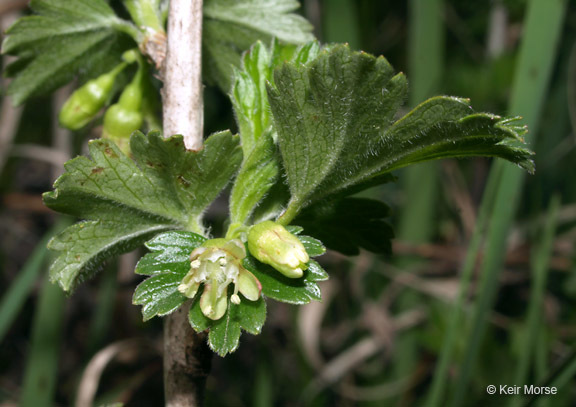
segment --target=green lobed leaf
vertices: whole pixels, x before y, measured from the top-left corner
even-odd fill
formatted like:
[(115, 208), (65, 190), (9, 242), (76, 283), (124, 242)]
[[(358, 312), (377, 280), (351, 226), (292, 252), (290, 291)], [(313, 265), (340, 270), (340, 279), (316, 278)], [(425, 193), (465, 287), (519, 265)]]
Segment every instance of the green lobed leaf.
[(136, 273), (151, 276), (137, 286), (131, 303), (142, 306), (142, 315), (145, 321), (155, 316), (161, 316), (169, 314), (174, 311), (188, 299), (178, 291), (178, 287), (190, 269), (190, 253), (207, 239), (195, 233), (179, 230), (164, 233), (147, 242), (146, 246), (151, 252), (142, 257), (136, 266)]
[(142, 312), (144, 321), (148, 320), (155, 316), (161, 316), (166, 315), (176, 310), (187, 298), (178, 291), (178, 287), (185, 275), (187, 271), (182, 272), (179, 270), (176, 272), (163, 272), (156, 274), (139, 284), (136, 289), (133, 296), (133, 303), (137, 305), (143, 305)]
[(314, 238), (310, 236), (298, 235), (298, 239), (300, 240), (309, 256), (314, 257), (323, 255), (326, 251), (326, 249), (320, 240)]
[(273, 74), (274, 69), (286, 62), (292, 62), (300, 64), (305, 64), (315, 59), (320, 51), (318, 43), (314, 41), (298, 47), (286, 44), (281, 44), (275, 39), (268, 48), (260, 41), (256, 42), (250, 49), (243, 54), (240, 69), (234, 68), (234, 83), (230, 95), (241, 136), (244, 155), (247, 157), (255, 150), (260, 139), (266, 137), (275, 132), (271, 129), (271, 115), (267, 92), (266, 83), (274, 81)]
[(383, 219), (389, 216), (389, 207), (382, 202), (365, 198), (345, 198), (331, 201), (318, 203), (307, 208), (296, 218), (295, 222), (303, 226), (307, 232), (316, 236), (329, 248), (340, 252), (346, 255), (358, 255), (360, 248), (379, 254), (387, 254), (391, 252), (391, 239), (395, 236), (392, 227)]
[(297, 61), (301, 63), (305, 63), (314, 58), (320, 50), (317, 42), (311, 42), (300, 47), (281, 45), (273, 40), (270, 51), (260, 42), (255, 43), (250, 50), (244, 54), (242, 61), (242, 69), (235, 70), (235, 80), (230, 94), (239, 128), (244, 156), (244, 160), (239, 173), (235, 181), (230, 200), (231, 223), (246, 224), (254, 210), (273, 186), (277, 183), (280, 170), (279, 165), (280, 158), (274, 141), (275, 135), (275, 130), (272, 125), (266, 87), (266, 83), (273, 80), (272, 75), (274, 68), (287, 61)]
[[(272, 54), (262, 42), (258, 41), (242, 56), (240, 69), (234, 69), (234, 81), (230, 96), (241, 136), (244, 155), (249, 156), (256, 146), (257, 142), (263, 135), (270, 125), (270, 118), (266, 90), (266, 82), (272, 79), (272, 73), (274, 68)], [(279, 48), (276, 42), (273, 47)]]
[(178, 286), (190, 269), (190, 253), (207, 239), (195, 233), (184, 231), (171, 231), (157, 236), (153, 239), (146, 243), (146, 247), (152, 251), (145, 255), (138, 263), (136, 267), (136, 273), (151, 276), (138, 285), (133, 296), (133, 304), (144, 306), (142, 310), (144, 321), (153, 317), (166, 315), (174, 311), (188, 299), (178, 291)]
[(273, 70), (272, 55), (261, 42), (257, 42), (244, 56), (242, 60), (242, 70), (236, 70), (234, 84), (230, 95), (239, 129), (244, 157), (242, 165), (233, 187), (230, 199), (230, 211), (231, 223), (246, 223), (253, 210), (267, 192), (276, 183), (279, 172), (279, 164), (270, 124), (270, 115), (266, 92), (266, 82), (271, 79)]
[(291, 12), (298, 8), (298, 2), (291, 0), (205, 0), (204, 5), (203, 38), (204, 58), (205, 63), (204, 72), (226, 92), (231, 88), (233, 72), (232, 67), (240, 65), (240, 55), (257, 41), (269, 41), (274, 37), (285, 43), (296, 44), (302, 43), (312, 40), (312, 26), (302, 17)]
[(285, 228), (291, 233), (295, 235), (300, 235), (301, 233), (304, 229), (303, 227), (295, 225), (287, 225)]
[(15, 77), (7, 91), (13, 98), (14, 104), (21, 104), (30, 97), (51, 91), (70, 81), (79, 73), (83, 79), (91, 78), (105, 72), (120, 61), (122, 52), (135, 45), (123, 32), (130, 29), (131, 24), (118, 18), (108, 4), (102, 0), (33, 0), (30, 6), (37, 15), (23, 17), (7, 30), (7, 35), (2, 46), (2, 52), (20, 57), (6, 72)]
[(211, 135), (206, 141), (204, 148), (200, 152), (186, 151), (181, 136), (175, 136), (165, 139), (158, 133), (151, 133), (147, 136), (136, 132), (131, 139), (131, 147), (136, 161), (125, 156), (112, 142), (103, 139), (91, 141), (89, 146), (91, 158), (78, 157), (65, 164), (66, 172), (55, 182), (54, 190), (43, 195), (45, 205), (57, 211), (87, 220), (70, 227), (52, 239), (48, 247), (60, 253), (50, 270), (52, 280), (58, 282), (65, 291), (70, 291), (83, 279), (89, 276), (97, 264), (106, 257), (132, 250), (156, 234), (168, 230), (178, 229), (193, 230), (202, 234), (201, 214), (226, 185), (237, 169), (241, 159), (239, 139), (228, 132)]
[(362, 52), (353, 52), (347, 46), (339, 45), (324, 50), (316, 60), (305, 65), (287, 63), (275, 72), (275, 82), (268, 87), (269, 99), (278, 135), (278, 140), (291, 194), (287, 212), (291, 218), (303, 208), (360, 185), (371, 185), (371, 179), (378, 178), (395, 169), (419, 162), (448, 157), (489, 156), (505, 158), (529, 170), (533, 169), (529, 151), (510, 143), (520, 144), (523, 131), (510, 120), (487, 114), (473, 113), (466, 100), (448, 97), (438, 97), (427, 100), (398, 121), (393, 121), (406, 96), (407, 84), (403, 74), (395, 74), (389, 63), (382, 57), (377, 58)]
[(191, 232), (183, 231), (171, 231), (158, 235), (144, 245), (151, 251), (140, 259), (134, 271), (138, 274), (152, 276), (165, 271), (180, 272), (184, 271), (184, 274), (188, 272), (190, 268), (190, 256), (192, 251), (203, 243), (207, 238)]
[(266, 318), (266, 300), (262, 297), (256, 301), (243, 301), (237, 305), (233, 303), (229, 300), (227, 310), (224, 316), (218, 320), (214, 321), (204, 316), (201, 311), (198, 299), (192, 304), (189, 314), (189, 319), (190, 323), (195, 330), (199, 332), (209, 329), (208, 342), (211, 349), (221, 356), (234, 352), (238, 347), (242, 329), (254, 335), (260, 334)]
[(57, 281), (66, 292), (73, 289), (84, 280), (100, 269), (104, 260), (116, 255), (134, 250), (155, 234), (174, 228), (173, 224), (157, 224), (152, 222), (142, 221), (142, 223), (118, 220), (97, 220), (78, 223), (67, 228), (52, 239), (48, 244), (48, 248), (59, 253), (50, 268), (50, 277), (52, 281)]
[(137, 162), (142, 163), (142, 170), (150, 179), (153, 184), (161, 185), (172, 199), (168, 199), (164, 196), (163, 201), (173, 200), (178, 203), (179, 216), (187, 216), (186, 224), (188, 229), (203, 233), (201, 226), (201, 215), (208, 206), (220, 193), (237, 171), (242, 159), (242, 152), (240, 148), (238, 136), (233, 136), (229, 131), (212, 134), (204, 143), (203, 148), (199, 154), (192, 153), (182, 154), (185, 149), (182, 137), (173, 137), (167, 141), (158, 133), (153, 137), (147, 137), (140, 133), (136, 133), (131, 139), (131, 150)]
[(289, 201), (290, 195), (288, 187), (285, 183), (284, 177), (281, 177), (270, 189), (268, 192), (255, 208), (254, 208), (251, 221), (252, 224), (256, 224), (268, 220), (274, 220), (285, 210), (286, 204)]
[(244, 267), (253, 273), (260, 282), (262, 286), (262, 293), (267, 297), (283, 302), (294, 304), (306, 304), (313, 300), (321, 301), (321, 294), (317, 282), (328, 280), (328, 275), (315, 260), (310, 260), (302, 278), (293, 279), (286, 277), (270, 266), (265, 264), (261, 263), (251, 256), (247, 256), (243, 262)]

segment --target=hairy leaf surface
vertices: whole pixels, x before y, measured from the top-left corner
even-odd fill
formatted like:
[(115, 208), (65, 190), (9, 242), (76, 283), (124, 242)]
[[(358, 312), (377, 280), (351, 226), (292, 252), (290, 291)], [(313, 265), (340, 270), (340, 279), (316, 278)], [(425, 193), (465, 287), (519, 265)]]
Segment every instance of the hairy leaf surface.
[(190, 253), (207, 239), (195, 233), (183, 231), (171, 231), (157, 236), (145, 245), (151, 252), (145, 255), (136, 266), (136, 273), (151, 276), (138, 285), (133, 295), (133, 304), (142, 305), (143, 320), (147, 320), (153, 317), (166, 315), (174, 311), (188, 299), (176, 289), (190, 269)]
[(272, 187), (277, 183), (280, 170), (280, 158), (274, 140), (276, 136), (276, 132), (271, 122), (270, 111), (266, 87), (266, 83), (273, 80), (273, 72), (276, 67), (287, 61), (297, 61), (301, 63), (306, 63), (316, 57), (320, 49), (316, 42), (311, 42), (300, 47), (281, 45), (274, 40), (269, 50), (261, 42), (257, 42), (243, 57), (241, 69), (235, 70), (235, 78), (231, 93), (231, 98), (239, 128), (244, 158), (240, 171), (235, 181), (230, 200), (231, 223), (247, 223), (253, 211)]
[(406, 96), (407, 84), (403, 74), (395, 74), (389, 63), (382, 57), (377, 58), (362, 52), (354, 52), (342, 45), (325, 49), (316, 60), (305, 65), (287, 63), (275, 72), (275, 81), (268, 89), (271, 108), (278, 133), (278, 139), (291, 194), (288, 210), (293, 214), (309, 205), (362, 184), (369, 185), (371, 179), (410, 164), (447, 157), (487, 156), (504, 158), (528, 170), (534, 169), (529, 151), (512, 143), (520, 144), (524, 128), (514, 124), (513, 119), (504, 119), (490, 114), (474, 113), (466, 100), (449, 97), (438, 97), (427, 100), (398, 121), (394, 120)]
[(108, 4), (102, 0), (32, 0), (30, 6), (36, 15), (20, 18), (7, 32), (7, 36), (2, 45), (2, 52), (18, 56), (20, 60), (13, 64), (9, 71), (15, 78), (7, 89), (15, 104), (20, 104), (30, 97), (51, 91), (73, 79), (78, 73), (84, 78), (94, 77), (106, 71), (119, 62), (122, 52), (135, 45), (127, 36), (120, 34), (128, 27), (134, 27), (128, 22), (118, 18)]
[(205, 71), (224, 91), (228, 92), (232, 84), (233, 66), (240, 66), (240, 55), (258, 40), (268, 42), (274, 37), (285, 43), (296, 44), (312, 41), (312, 26), (302, 17), (292, 12), (298, 8), (298, 2), (291, 0), (205, 0), (204, 7), (203, 38), (205, 61)]
[(51, 268), (51, 278), (56, 281), (68, 292), (104, 258), (131, 250), (156, 234), (171, 229), (183, 229), (203, 233), (201, 214), (223, 189), (239, 166), (241, 155), (238, 137), (223, 131), (208, 138), (203, 149), (198, 152), (186, 151), (181, 136), (174, 136), (164, 140), (159, 133), (151, 133), (147, 136), (137, 132), (131, 139), (131, 147), (135, 161), (127, 157), (109, 140), (95, 140), (90, 143), (90, 158), (78, 157), (65, 164), (66, 172), (55, 182), (54, 191), (44, 194), (44, 203), (54, 210), (87, 220), (67, 229), (51, 241), (49, 247), (61, 253)]
[(244, 158), (240, 171), (235, 181), (230, 200), (231, 223), (246, 223), (254, 208), (276, 181), (279, 173), (279, 162), (273, 139), (268, 102), (266, 92), (266, 81), (271, 79), (273, 68), (272, 55), (262, 43), (258, 42), (243, 57), (241, 70), (236, 70), (234, 84), (230, 94), (239, 128)]

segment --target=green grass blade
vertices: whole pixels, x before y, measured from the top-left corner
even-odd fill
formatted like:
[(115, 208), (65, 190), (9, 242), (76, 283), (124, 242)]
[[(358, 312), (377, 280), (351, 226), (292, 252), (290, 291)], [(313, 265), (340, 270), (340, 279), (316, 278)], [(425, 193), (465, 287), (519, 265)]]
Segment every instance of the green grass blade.
[[(46, 275), (42, 284), (35, 310), (32, 326), (31, 340), (29, 345), (28, 358), (26, 363), (20, 402), (20, 407), (27, 407), (48, 406), (52, 405), (56, 385), (58, 366), (58, 359), (61, 346), (62, 326), (64, 317), (65, 295), (59, 286), (50, 283), (45, 267)], [(71, 219), (66, 217), (59, 220), (47, 237), (57, 233), (71, 224)], [(47, 256), (49, 260), (55, 256)]]
[[(563, 362), (560, 366), (551, 372), (543, 382), (538, 384), (538, 386), (556, 387), (559, 391), (572, 380), (573, 380), (576, 375), (576, 352), (572, 352)], [(541, 395), (536, 395), (528, 400), (522, 407), (529, 407), (534, 406), (537, 401), (542, 401)]]
[[(517, 207), (524, 176), (520, 170), (499, 161), (492, 170), (491, 177), (502, 177), (497, 189), (494, 210), (489, 223), (485, 258), (481, 271), (482, 280), (478, 299), (475, 307), (469, 344), (456, 386), (451, 406), (458, 407), (463, 405), (470, 381), (475, 368), (478, 354), (486, 328), (486, 318), (493, 305), (498, 286), (498, 279), (505, 255), (507, 234)], [(532, 138), (538, 127), (539, 116), (556, 54), (556, 48), (565, 12), (566, 0), (530, 0), (528, 7), (528, 13), (525, 25), (525, 33), (517, 66), (510, 105), (510, 115), (523, 115), (531, 131), (526, 138)], [(488, 205), (484, 199), (483, 205)]]
[[(413, 107), (438, 91), (444, 65), (443, 60), (443, 43), (444, 36), (442, 15), (443, 9), (443, 0), (411, 0), (409, 4), (409, 70), (410, 88), (409, 103)], [(433, 226), (436, 222), (435, 218), (438, 178), (436, 163), (428, 163), (408, 168), (403, 174), (406, 199), (399, 227), (399, 239), (415, 243), (427, 242), (433, 232)]]
[(48, 232), (39, 242), (28, 260), (0, 302), (0, 342), (2, 342), (8, 330), (18, 315), (31, 290), (34, 283), (43, 265), (48, 250), (45, 246), (54, 233)]
[(48, 231), (38, 243), (17, 277), (5, 294), (0, 303), (0, 342), (2, 342), (8, 330), (19, 313), (26, 299), (30, 293), (31, 288), (42, 269), (46, 255), (48, 251), (46, 247), (48, 241), (56, 234), (70, 224), (70, 220), (64, 219), (55, 224), (53, 228)]
[(94, 315), (91, 322), (88, 349), (90, 354), (94, 353), (103, 343), (112, 320), (117, 289), (118, 262), (114, 263), (113, 267), (109, 267), (103, 275), (99, 288), (98, 306), (94, 311)]
[[(545, 330), (541, 330), (538, 334), (538, 342), (536, 346), (535, 367), (535, 377), (539, 380), (545, 377), (548, 368), (549, 362), (548, 354), (549, 350), (548, 337), (548, 332)], [(544, 398), (538, 403), (538, 407), (550, 407), (551, 404), (549, 398)]]
[(332, 0), (328, 2), (324, 2), (323, 7), (324, 14), (323, 23), (323, 39), (328, 42), (348, 43), (352, 49), (359, 49), (360, 45), (360, 35), (358, 23), (359, 21), (356, 15), (355, 1), (351, 0)]
[(274, 405), (274, 376), (268, 362), (263, 359), (260, 359), (257, 365), (253, 393), (253, 407), (265, 407)]
[[(444, 31), (442, 15), (443, 11), (443, 0), (410, 0), (409, 5), (409, 65), (410, 89), (409, 102), (413, 107), (438, 90), (443, 69), (443, 47)], [(399, 239), (413, 243), (421, 243), (429, 241), (434, 231), (438, 179), (437, 163), (427, 163), (408, 168), (403, 174), (406, 199), (399, 224)], [(415, 331), (407, 331), (400, 334), (397, 342), (394, 377), (406, 377), (413, 371), (417, 363), (418, 336)], [(414, 307), (420, 302), (418, 294), (409, 290), (399, 300), (400, 309), (406, 310)], [(410, 261), (405, 261), (404, 266), (410, 265)]]
[(436, 93), (440, 87), (444, 65), (444, 37), (443, 14), (444, 4), (443, 0), (410, 0), (409, 5), (409, 70), (410, 87), (409, 104), (415, 106)]
[(64, 316), (65, 296), (62, 290), (56, 285), (52, 284), (46, 276), (42, 287), (33, 322), (32, 335), (25, 372), (24, 380), (20, 402), (20, 407), (52, 406), (56, 384), (58, 367), (58, 359), (61, 346), (62, 326)]
[[(532, 261), (532, 275), (531, 292), (526, 327), (526, 337), (514, 378), (514, 384), (521, 385), (528, 383), (528, 377), (530, 366), (535, 360), (535, 347), (539, 338), (540, 328), (543, 322), (542, 313), (543, 302), (546, 286), (548, 266), (552, 253), (558, 212), (560, 205), (559, 195), (555, 195), (551, 201), (546, 224), (543, 231), (542, 236)], [(521, 397), (517, 396), (511, 399), (510, 406), (515, 407), (520, 405), (521, 401)]]
[(432, 382), (428, 396), (426, 406), (430, 407), (443, 406), (444, 395), (449, 383), (448, 373), (455, 351), (458, 336), (461, 335), (463, 312), (465, 301), (469, 291), (477, 258), (487, 226), (489, 216), (493, 209), (490, 204), (494, 201), (495, 186), (489, 183), (496, 184), (500, 183), (496, 173), (489, 181), (485, 192), (484, 199), (486, 204), (481, 206), (477, 219), (476, 227), (471, 238), (465, 260), (463, 265), (460, 279), (458, 296), (451, 313), (447, 330), (444, 338), (442, 347), (439, 358), (433, 376)]
[(549, 381), (549, 387), (554, 387), (561, 388), (569, 383), (576, 375), (576, 352), (568, 358), (561, 366), (551, 377)]
[[(488, 223), (488, 234), (487, 249), (481, 269), (481, 280), (473, 315), (472, 327), (464, 360), (455, 389), (454, 397), (452, 401), (452, 407), (462, 406), (467, 393), (467, 387), (474, 371), (478, 354), (487, 326), (487, 317), (493, 305), (499, 284), (499, 277), (504, 257), (507, 238), (507, 231), (511, 224), (517, 197), (511, 193), (510, 189), (506, 190), (504, 186), (510, 183), (510, 176), (504, 173), (497, 192), (498, 196), (492, 216)], [(501, 198), (507, 199), (509, 206), (501, 205)]]

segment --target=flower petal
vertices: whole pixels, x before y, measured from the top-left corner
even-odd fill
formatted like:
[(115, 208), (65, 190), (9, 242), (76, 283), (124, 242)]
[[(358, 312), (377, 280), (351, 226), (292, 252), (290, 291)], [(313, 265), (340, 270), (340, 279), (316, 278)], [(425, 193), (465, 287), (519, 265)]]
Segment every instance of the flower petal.
[(205, 284), (204, 290), (200, 299), (200, 307), (204, 315), (208, 318), (213, 320), (217, 320), (221, 318), (225, 313), (227, 308), (227, 304), (228, 300), (227, 295), (217, 296), (218, 286), (213, 284)]
[(192, 281), (193, 275), (189, 274), (183, 279), (181, 284), (178, 287), (178, 291), (188, 298), (194, 298), (197, 292), (200, 285), (200, 283)]
[(237, 285), (240, 293), (250, 301), (256, 301), (260, 296), (262, 287), (258, 279), (250, 272), (242, 268), (240, 268)]

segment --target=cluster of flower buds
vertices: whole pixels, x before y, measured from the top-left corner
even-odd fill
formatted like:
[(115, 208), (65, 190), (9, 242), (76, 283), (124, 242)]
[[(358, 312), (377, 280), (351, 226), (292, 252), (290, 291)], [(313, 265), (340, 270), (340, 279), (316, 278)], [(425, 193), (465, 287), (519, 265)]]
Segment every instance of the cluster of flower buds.
[(144, 100), (146, 89), (148, 69), (140, 54), (137, 50), (127, 50), (122, 57), (124, 61), (108, 72), (88, 82), (74, 92), (65, 103), (60, 112), (59, 118), (61, 126), (74, 130), (78, 130), (86, 125), (95, 118), (98, 114), (110, 101), (114, 95), (116, 79), (125, 68), (132, 63), (138, 62), (138, 69), (132, 80), (123, 90), (117, 102), (109, 107), (104, 115), (102, 137), (113, 140), (125, 154), (130, 154), (129, 139), (131, 134), (142, 127), (144, 118)]

